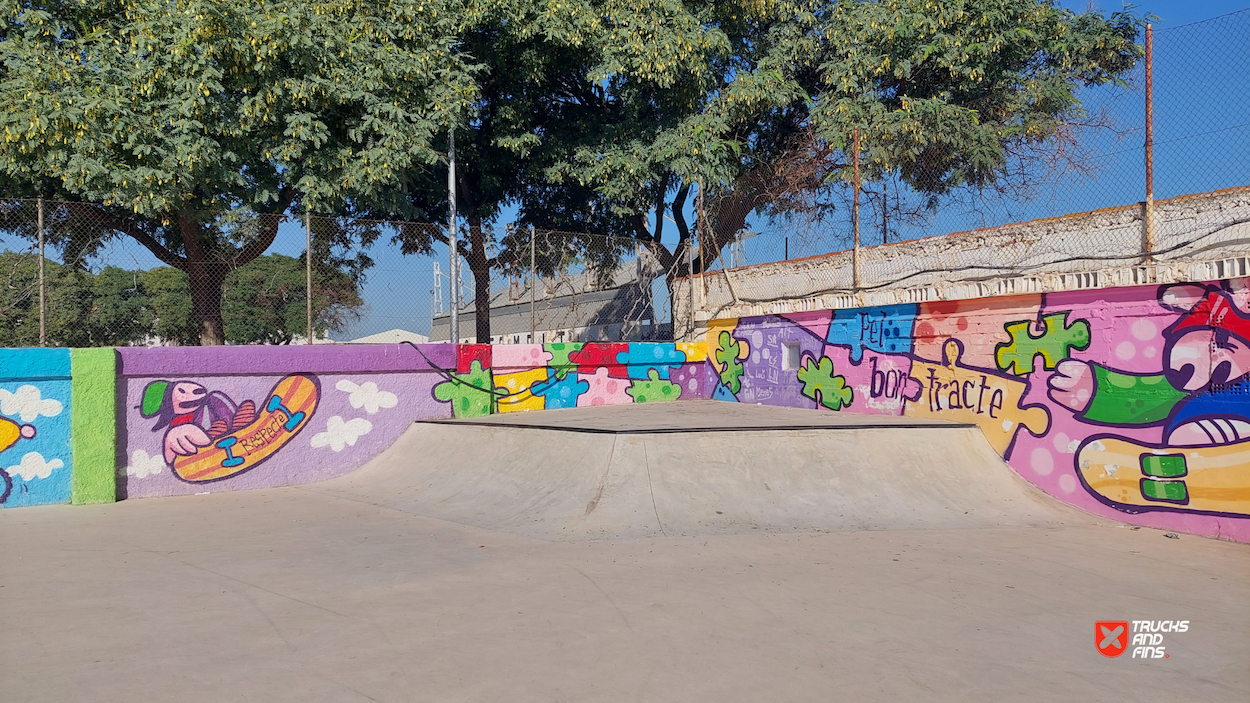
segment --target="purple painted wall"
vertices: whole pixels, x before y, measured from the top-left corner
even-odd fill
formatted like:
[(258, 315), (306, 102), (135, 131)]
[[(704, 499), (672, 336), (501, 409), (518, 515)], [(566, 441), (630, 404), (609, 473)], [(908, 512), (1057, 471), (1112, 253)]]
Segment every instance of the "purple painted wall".
[[(448, 345), (378, 346), (171, 348), (120, 348), (119, 419), (119, 497), (142, 497), (292, 485), (327, 479), (355, 469), (385, 449), (416, 419), (452, 416), (450, 405), (436, 400), (432, 389), (446, 377), (434, 369), (455, 370), (455, 349)], [(180, 459), (203, 456), (247, 427), (261, 422), (274, 387), (293, 373), (315, 382), (316, 407), (290, 432), (280, 426), (286, 419), (280, 411), (272, 412), (274, 431), (263, 429), (254, 443), (267, 442), (268, 455), (256, 463), (244, 462), (234, 474), (227, 469), (200, 479), (181, 477), (176, 469)], [(230, 455), (243, 454), (237, 443)]]

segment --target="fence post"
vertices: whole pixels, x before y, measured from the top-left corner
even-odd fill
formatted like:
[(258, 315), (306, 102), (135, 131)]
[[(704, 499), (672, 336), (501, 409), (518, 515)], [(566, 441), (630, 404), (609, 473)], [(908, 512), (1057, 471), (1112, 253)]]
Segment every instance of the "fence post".
[[(689, 341), (694, 343), (695, 317), (695, 289), (694, 266), (695, 257), (694, 240), (694, 233), (688, 234), (687, 247), (689, 294)], [(661, 211), (660, 216), (664, 215)]]
[(530, 288), (530, 344), (537, 343), (535, 302), (536, 298), (536, 257), (535, 230), (532, 224), (530, 227)]
[(860, 246), (859, 211), (860, 193), (860, 175), (859, 171), (860, 155), (860, 143), (859, 128), (855, 127), (853, 134), (852, 154), (853, 162), (853, 209), (852, 213), (854, 240), (853, 247), (853, 289), (857, 294), (861, 285), (859, 264)]
[(1147, 23), (1145, 31), (1145, 159), (1146, 193), (1144, 216), (1145, 263), (1151, 264), (1155, 245), (1153, 174), (1153, 38), (1152, 25)]
[(310, 209), (306, 208), (305, 217), (306, 243), (306, 324), (307, 344), (314, 345), (313, 311), (312, 302), (313, 290), (312, 281), (311, 220)]
[(39, 343), (40, 347), (46, 347), (46, 310), (45, 253), (45, 232), (44, 199), (40, 196), (37, 203), (38, 249), (38, 284), (39, 306)]
[(449, 332), (449, 342), (453, 344), (459, 344), (459, 322), (458, 315), (461, 302), (459, 292), (459, 272), (456, 205), (455, 175), (455, 152), (454, 129), (449, 129), (448, 174), (449, 217), (448, 226), (449, 258), (450, 303)]

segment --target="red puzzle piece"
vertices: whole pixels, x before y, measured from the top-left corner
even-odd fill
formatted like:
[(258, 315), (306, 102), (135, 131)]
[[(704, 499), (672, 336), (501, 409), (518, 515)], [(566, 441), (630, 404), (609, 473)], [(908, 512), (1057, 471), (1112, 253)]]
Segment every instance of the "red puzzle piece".
[(486, 369), (491, 368), (491, 344), (464, 344), (458, 345), (457, 362), (457, 373), (468, 373), (472, 371), (472, 362), (476, 360), (481, 362), (481, 368)]
[(581, 350), (570, 354), (570, 361), (577, 364), (578, 373), (593, 375), (599, 367), (608, 368), (608, 377), (628, 378), (628, 367), (620, 363), (618, 359), (618, 354), (627, 353), (629, 349), (628, 343), (585, 343)]

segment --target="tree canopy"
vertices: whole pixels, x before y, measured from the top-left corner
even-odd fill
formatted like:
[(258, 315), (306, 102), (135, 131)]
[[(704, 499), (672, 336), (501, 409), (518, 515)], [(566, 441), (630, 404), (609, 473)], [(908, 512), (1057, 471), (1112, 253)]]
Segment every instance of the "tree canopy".
[[(67, 209), (66, 217), (138, 241), (191, 278), (192, 316), (204, 344), (224, 340), (221, 287), (228, 272), (264, 253), (276, 234), (279, 213), (310, 208), (322, 213), (442, 222), (447, 208), (444, 165), (448, 127), (455, 126), (458, 151), (457, 200), (470, 226), (460, 251), (475, 274), (479, 339), (488, 337), (490, 271), (528, 261), (524, 233), (494, 243), (490, 226), (508, 206), (519, 206), (519, 224), (608, 235), (640, 242), (672, 276), (692, 241), (686, 208), (696, 183), (717, 198), (701, 229), (701, 252), (714, 257), (754, 214), (782, 212), (847, 179), (852, 134), (860, 134), (865, 179), (893, 178), (929, 196), (1001, 183), (1011, 163), (1054, 141), (1081, 115), (1078, 89), (1119, 80), (1139, 59), (1138, 19), (1130, 13), (1070, 12), (1047, 0), (390, 0), (366, 4), (347, 0), (46, 0), (14, 5), (7, 11), (0, 48), (2, 186), (8, 195), (40, 194), (90, 203)], [(427, 251), (447, 234), (435, 227), (403, 227), (397, 237), (407, 252)], [(74, 255), (98, 246), (88, 227), (63, 227), (58, 242)], [(595, 266), (611, 267), (625, 246), (596, 252)], [(336, 234), (369, 244), (377, 227)], [(662, 245), (666, 218), (675, 223), (678, 244)], [(563, 258), (542, 253), (540, 267)]]
[(93, 0), (37, 0), (7, 5), (0, 30), (0, 163), (0, 183), (8, 197), (40, 195), (80, 202), (63, 213), (76, 224), (64, 227), (60, 243), (76, 259), (116, 236), (132, 236), (166, 264), (189, 275), (193, 317), (203, 344), (223, 342), (221, 286), (229, 272), (263, 254), (275, 238), (280, 214), (292, 209), (330, 209), (394, 181), (399, 173), (419, 171), (441, 160), (430, 141), (466, 112), (474, 96), (472, 59), (453, 50), (462, 25), (473, 22), (475, 5), (448, 0), (388, 0), (366, 3), (349, 0)]
[[(1011, 163), (1047, 146), (1081, 117), (1078, 89), (1118, 81), (1140, 58), (1137, 19), (1129, 12), (1076, 14), (1045, 0), (791, 0), (676, 2), (669, 0), (520, 0), (502, 4), (467, 31), (457, 49), (481, 62), (473, 111), (457, 133), (457, 199), (471, 226), (461, 250), (478, 280), (480, 302), (492, 268), (528, 264), (526, 234), (506, 238), (490, 257), (490, 231), (482, 229), (509, 205), (520, 206), (520, 224), (633, 238), (649, 247), (671, 276), (691, 240), (686, 208), (696, 183), (718, 198), (704, 225), (702, 252), (714, 257), (752, 216), (801, 207), (822, 190), (849, 180), (852, 134), (860, 134), (864, 179), (896, 178), (920, 195), (939, 196), (957, 188), (994, 186), (1005, 178)], [(437, 173), (416, 169), (371, 205), (391, 215), (437, 221), (448, 206)], [(428, 248), (434, 236), (426, 230), (404, 242), (412, 251)], [(679, 231), (676, 247), (660, 245), (667, 217)], [(489, 309), (478, 305), (478, 338), (489, 336)], [(599, 265), (612, 266), (623, 249), (597, 252)]]
[[(135, 272), (108, 265), (96, 273), (46, 260), (45, 265), (48, 344), (55, 346), (83, 347), (146, 344), (198, 345), (200, 331), (191, 313), (190, 288), (186, 273), (168, 266)], [(302, 259), (276, 254), (260, 257), (231, 272), (224, 283), (223, 320), (228, 344), (284, 344), (306, 336), (305, 264)], [(0, 346), (19, 347), (39, 345), (38, 257), (12, 252), (0, 253), (0, 270), (7, 282), (0, 292)], [(363, 304), (351, 276), (330, 267), (314, 268), (313, 304), (314, 334), (319, 337), (345, 329)]]

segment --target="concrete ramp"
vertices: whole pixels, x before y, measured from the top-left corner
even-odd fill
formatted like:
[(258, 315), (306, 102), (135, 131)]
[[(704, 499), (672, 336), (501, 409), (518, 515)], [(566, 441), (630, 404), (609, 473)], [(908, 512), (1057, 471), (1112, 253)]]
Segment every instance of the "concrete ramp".
[(702, 401), (648, 405), (642, 404), (499, 415), (472, 421), (417, 422), (384, 454), (351, 474), (307, 488), (406, 512), (544, 539), (614, 539), (772, 531), (839, 531), (1035, 525), (1090, 521), (1025, 484), (993, 451), (974, 425)]

